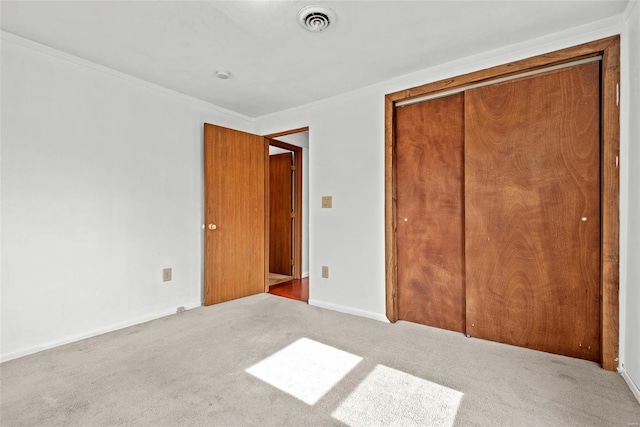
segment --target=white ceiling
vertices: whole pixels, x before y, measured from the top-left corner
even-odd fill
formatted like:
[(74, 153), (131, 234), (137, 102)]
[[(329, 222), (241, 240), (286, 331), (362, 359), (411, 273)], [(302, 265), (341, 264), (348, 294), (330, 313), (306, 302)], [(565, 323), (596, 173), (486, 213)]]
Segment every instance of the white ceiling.
[[(42, 1), (0, 1), (1, 26), (3, 30), (254, 118), (359, 88), (448, 61), (581, 25), (622, 13), (629, 0), (585, 1), (480, 1), (262, 1)], [(338, 16), (337, 25), (320, 34), (307, 32), (298, 25), (295, 17), (301, 8), (311, 4), (324, 4), (334, 9)], [(223, 81), (214, 76), (217, 70), (229, 71), (233, 77)]]

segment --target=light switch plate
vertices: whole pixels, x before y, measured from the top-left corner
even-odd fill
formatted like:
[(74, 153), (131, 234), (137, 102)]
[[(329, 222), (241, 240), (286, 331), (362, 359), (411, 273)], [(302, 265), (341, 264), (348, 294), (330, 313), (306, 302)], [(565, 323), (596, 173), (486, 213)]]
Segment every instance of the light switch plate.
[(329, 267), (327, 266), (322, 266), (322, 278), (328, 278), (329, 276)]
[(332, 208), (332, 196), (322, 196), (322, 208)]
[(172, 279), (172, 269), (170, 268), (167, 268), (163, 269), (163, 280), (164, 282), (173, 280)]

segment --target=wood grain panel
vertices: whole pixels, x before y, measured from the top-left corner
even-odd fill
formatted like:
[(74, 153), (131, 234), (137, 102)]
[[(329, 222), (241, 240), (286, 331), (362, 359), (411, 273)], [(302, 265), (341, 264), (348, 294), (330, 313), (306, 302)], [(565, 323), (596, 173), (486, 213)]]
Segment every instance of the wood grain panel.
[(283, 153), (269, 156), (269, 199), (270, 211), (269, 220), (270, 224), (269, 239), (269, 272), (287, 275), (291, 275), (292, 245), (292, 221), (291, 214), (293, 209), (292, 186), (292, 153)]
[(393, 323), (398, 320), (397, 291), (397, 226), (396, 173), (396, 152), (395, 129), (395, 109), (394, 104), (389, 95), (385, 96), (385, 286), (386, 316), (389, 321)]
[(599, 64), (595, 62), (505, 83), (467, 91), (465, 95), (465, 178), (467, 302), (467, 333), (472, 336), (594, 361), (600, 360), (599, 290), (600, 276), (600, 117)]
[(464, 319), (465, 299), (464, 280), (463, 167), (463, 145), (464, 141), (463, 114), (463, 95), (456, 95), (396, 109), (397, 202), (398, 314), (401, 319), (456, 331), (463, 332), (465, 327)]
[(590, 57), (600, 54), (614, 42), (619, 39), (619, 36), (612, 36), (579, 45), (521, 60), (504, 64), (462, 75), (433, 82), (387, 95), (392, 102), (407, 100), (429, 94), (445, 91), (464, 86), (472, 83), (476, 83), (517, 74), (527, 71), (531, 71)]
[(265, 189), (266, 143), (263, 137), (205, 123), (204, 135), (205, 213), (205, 223), (218, 226), (215, 230), (205, 229), (204, 303), (208, 305), (263, 292), (265, 288), (265, 212), (266, 194)]
[(620, 143), (619, 108), (620, 56), (620, 41), (617, 36), (604, 51), (602, 61), (602, 137), (601, 166), (602, 174), (601, 178), (602, 200), (602, 268), (601, 338), (602, 346), (602, 368), (614, 371), (618, 368), (619, 316), (619, 223), (620, 218), (619, 207), (619, 165)]
[(294, 264), (293, 273), (294, 279), (302, 279), (302, 244), (303, 203), (302, 204), (303, 196), (303, 156), (302, 147), (297, 150), (294, 150), (294, 164), (295, 168), (294, 179), (294, 228), (293, 232), (294, 250)]
[[(309, 126), (304, 126), (306, 127), (302, 127), (278, 132), (265, 135), (265, 137), (269, 139), (273, 139), (278, 137), (299, 133), (309, 131)], [(287, 144), (280, 141), (276, 141), (279, 143), (285, 144)]]
[(601, 289), (602, 296), (601, 309), (601, 328), (602, 368), (615, 371), (618, 366), (619, 314), (619, 174), (619, 111), (617, 86), (620, 82), (620, 36), (616, 35), (565, 49), (430, 83), (385, 95), (385, 226), (386, 256), (386, 317), (392, 322), (397, 321), (397, 272), (396, 238), (395, 133), (395, 101), (402, 101), (492, 79), (529, 71), (596, 55), (602, 55), (601, 83), (602, 87), (601, 107), (602, 133), (601, 177), (602, 205), (601, 255), (602, 260)]

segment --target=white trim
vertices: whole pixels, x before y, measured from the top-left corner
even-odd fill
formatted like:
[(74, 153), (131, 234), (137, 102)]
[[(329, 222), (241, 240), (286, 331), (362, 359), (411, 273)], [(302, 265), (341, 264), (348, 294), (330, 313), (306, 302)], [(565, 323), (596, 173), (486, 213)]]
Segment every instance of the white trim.
[[(177, 308), (171, 308), (157, 312), (144, 315), (131, 319), (117, 323), (108, 327), (101, 328), (91, 331), (71, 336), (43, 344), (38, 345), (9, 353), (0, 355), (0, 362), (4, 362), (21, 357), (82, 340), (132, 326), (137, 325), (153, 320), (176, 314)], [(187, 304), (183, 304), (185, 310), (189, 310), (202, 306), (200, 302)]]
[(624, 368), (625, 367), (619, 367), (618, 370), (621, 375), (629, 387), (631, 391), (635, 397), (638, 401), (640, 404), (640, 387), (636, 384), (635, 383), (629, 374)]
[(236, 112), (173, 90), (157, 84), (148, 81), (116, 70), (82, 58), (30, 40), (13, 34), (4, 30), (0, 30), (0, 40), (3, 42), (8, 42), (33, 51), (59, 59), (69, 62), (75, 65), (105, 74), (111, 77), (117, 78), (173, 97), (202, 108), (243, 120), (251, 123), (253, 118)]
[(306, 272), (302, 272), (301, 277), (302, 278), (307, 278), (309, 277), (309, 273), (307, 270)]
[[(619, 216), (620, 220), (619, 231), (619, 310), (619, 346), (618, 351), (619, 367), (624, 366), (626, 354), (626, 342), (627, 296), (627, 272), (629, 263), (627, 239), (628, 239), (629, 207), (628, 208), (630, 194), (629, 187), (629, 139), (630, 125), (629, 114), (631, 93), (629, 89), (629, 73), (630, 69), (628, 41), (629, 27), (628, 23), (629, 15), (625, 14), (625, 19), (620, 39), (620, 80), (621, 96), (619, 110), (620, 136), (619, 167), (619, 178), (620, 182), (619, 193)], [(626, 11), (630, 12), (633, 8), (628, 5)]]
[(347, 306), (340, 305), (317, 300), (313, 299), (309, 299), (308, 303), (309, 305), (331, 310), (354, 315), (371, 319), (379, 321), (386, 323), (390, 323), (385, 315), (373, 312), (363, 310)]
[(630, 0), (627, 5), (627, 6), (623, 12), (623, 19), (625, 22), (629, 19), (633, 9), (639, 2), (636, 0)]

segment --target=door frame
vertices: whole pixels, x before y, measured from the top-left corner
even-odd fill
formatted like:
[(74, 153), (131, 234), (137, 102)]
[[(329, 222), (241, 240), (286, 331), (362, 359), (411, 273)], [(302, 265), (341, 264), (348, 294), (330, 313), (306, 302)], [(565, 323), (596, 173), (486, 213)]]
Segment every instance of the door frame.
[(618, 365), (619, 337), (619, 168), (620, 134), (619, 107), (620, 60), (620, 36), (617, 35), (521, 60), (391, 93), (385, 96), (385, 214), (386, 316), (392, 324), (398, 320), (397, 289), (396, 194), (396, 168), (395, 113), (396, 103), (424, 96), (447, 92), (470, 85), (524, 73), (601, 55), (601, 161), (600, 168), (601, 192), (601, 240), (600, 291), (601, 295), (600, 314), (601, 364), (605, 370), (616, 370)]
[[(269, 201), (267, 209), (269, 209), (269, 273), (283, 274), (286, 270), (286, 276), (293, 277), (294, 261), (294, 226), (295, 216), (292, 216), (292, 212), (296, 212), (294, 204), (294, 163), (293, 152), (287, 151), (271, 154), (271, 144), (269, 144)], [(283, 233), (282, 226), (285, 220), (288, 231), (288, 237), (286, 231), (281, 235), (275, 235), (271, 232), (274, 225), (274, 221), (278, 224), (276, 233)], [(282, 163), (284, 160), (285, 166), (284, 171), (281, 165), (275, 167), (280, 169), (279, 173), (273, 174), (274, 161)], [(280, 200), (275, 203), (271, 196), (284, 196), (287, 201)], [(284, 236), (286, 236), (286, 249), (282, 246)], [(273, 213), (274, 207), (278, 212), (275, 219)], [(277, 264), (276, 268), (272, 271), (273, 264)], [(277, 240), (280, 244), (275, 245), (274, 251), (274, 244)], [(289, 191), (283, 192), (283, 188)], [(275, 181), (270, 181), (275, 177)]]
[[(268, 146), (273, 146), (291, 151), (293, 152), (295, 169), (294, 172), (294, 210), (295, 214), (294, 221), (293, 258), (294, 260), (293, 279), (301, 279), (302, 273), (302, 198), (303, 157), (302, 147), (273, 139), (282, 136), (309, 131), (309, 126), (295, 129), (264, 135), (266, 143), (266, 149), (268, 154)], [(266, 249), (265, 247), (266, 269), (265, 292), (269, 291), (268, 269), (269, 253), (269, 230), (267, 226), (266, 233)], [(266, 212), (266, 224), (269, 224), (269, 195), (267, 191)], [(266, 188), (269, 188), (269, 180), (268, 155), (267, 156), (267, 167), (265, 175), (266, 184)]]

